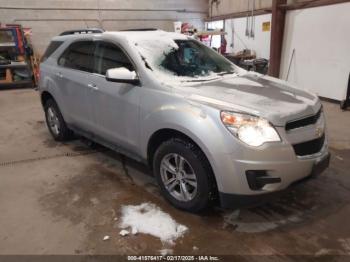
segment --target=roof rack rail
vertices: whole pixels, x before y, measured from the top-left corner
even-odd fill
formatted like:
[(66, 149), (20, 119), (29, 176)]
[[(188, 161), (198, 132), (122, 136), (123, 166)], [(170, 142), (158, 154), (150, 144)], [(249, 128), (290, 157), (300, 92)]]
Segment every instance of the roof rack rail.
[(154, 28), (140, 28), (138, 29), (129, 29), (119, 30), (122, 31), (156, 31), (160, 29)]
[(99, 33), (103, 33), (104, 31), (103, 29), (95, 28), (86, 28), (88, 29), (84, 29), (70, 30), (62, 32), (59, 36), (69, 35), (80, 34), (90, 34)]

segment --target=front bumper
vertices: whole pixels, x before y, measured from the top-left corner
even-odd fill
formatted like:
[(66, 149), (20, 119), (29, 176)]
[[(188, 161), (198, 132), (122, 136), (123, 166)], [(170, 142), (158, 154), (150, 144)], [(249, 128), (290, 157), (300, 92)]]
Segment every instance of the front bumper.
[(292, 182), (286, 187), (280, 190), (273, 190), (266, 192), (262, 193), (261, 191), (254, 195), (234, 194), (225, 193), (219, 192), (220, 203), (221, 207), (226, 208), (231, 208), (250, 207), (260, 205), (267, 202), (275, 199), (282, 195), (285, 189), (309, 178), (315, 177), (322, 173), (326, 169), (328, 168), (330, 161), (330, 154), (328, 152), (316, 161), (314, 163), (309, 174), (296, 180)]

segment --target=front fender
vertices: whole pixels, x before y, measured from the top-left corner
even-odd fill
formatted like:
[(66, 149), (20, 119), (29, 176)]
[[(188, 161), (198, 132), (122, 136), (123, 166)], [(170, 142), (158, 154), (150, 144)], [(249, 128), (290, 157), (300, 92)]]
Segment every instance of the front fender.
[[(219, 164), (217, 161), (217, 156), (230, 153), (230, 147), (227, 139), (233, 140), (231, 136), (222, 124), (220, 118), (220, 111), (203, 105), (193, 104), (187, 101), (183, 102), (175, 101), (172, 104), (160, 106), (144, 116), (141, 121), (141, 144), (142, 154), (145, 159), (147, 158), (147, 154), (148, 142), (154, 133), (162, 129), (171, 129), (182, 133), (190, 138), (199, 146), (206, 156), (210, 163), (215, 173)], [(221, 188), (220, 183), (221, 179), (217, 179), (218, 187)]]

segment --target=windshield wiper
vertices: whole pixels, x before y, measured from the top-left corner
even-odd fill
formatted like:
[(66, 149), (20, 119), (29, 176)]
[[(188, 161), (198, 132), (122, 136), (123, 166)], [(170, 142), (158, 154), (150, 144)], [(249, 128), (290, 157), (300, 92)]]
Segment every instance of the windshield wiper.
[(209, 79), (200, 79), (188, 80), (180, 81), (183, 82), (203, 82), (215, 80), (219, 79), (217, 78), (211, 78)]
[(220, 76), (231, 74), (235, 74), (237, 72), (233, 71), (225, 71), (227, 72), (221, 72), (216, 74)]

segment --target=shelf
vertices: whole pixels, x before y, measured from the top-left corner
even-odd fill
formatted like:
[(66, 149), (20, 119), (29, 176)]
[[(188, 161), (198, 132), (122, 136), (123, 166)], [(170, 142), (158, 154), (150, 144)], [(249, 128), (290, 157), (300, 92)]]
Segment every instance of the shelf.
[(13, 62), (10, 64), (4, 65), (0, 65), (0, 69), (3, 69), (12, 68), (10, 69), (14, 68), (12, 69), (19, 68), (25, 68), (29, 66), (27, 63), (23, 62)]
[(9, 42), (7, 43), (0, 43), (0, 47), (16, 47), (16, 44), (14, 43)]
[(0, 91), (5, 89), (16, 88), (31, 88), (33, 87), (33, 83), (32, 80), (23, 80), (21, 81), (16, 81), (9, 83), (0, 83)]

